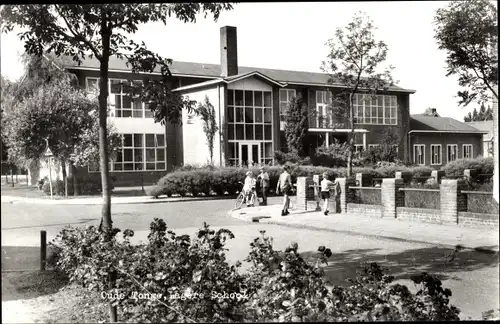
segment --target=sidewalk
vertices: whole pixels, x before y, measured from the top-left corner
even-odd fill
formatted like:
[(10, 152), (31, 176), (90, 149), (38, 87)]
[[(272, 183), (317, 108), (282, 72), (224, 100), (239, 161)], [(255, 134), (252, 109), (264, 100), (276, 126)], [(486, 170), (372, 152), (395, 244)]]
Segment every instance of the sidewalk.
[[(2, 203), (8, 202), (13, 203), (30, 203), (35, 204), (58, 205), (102, 205), (102, 197), (69, 198), (67, 199), (57, 199), (31, 198), (2, 195), (1, 198)], [(224, 199), (234, 199), (234, 197), (182, 197), (160, 198), (154, 198), (150, 196), (117, 197), (111, 196), (111, 204), (143, 204), (158, 203), (181, 202)]]
[(477, 228), (416, 222), (411, 222), (403, 220), (375, 218), (354, 214), (330, 214), (326, 217), (322, 212), (290, 210), (290, 214), (286, 216), (281, 216), (280, 204), (233, 210), (229, 214), (233, 217), (252, 222), (258, 221), (261, 223), (274, 224), (291, 227), (353, 234), (357, 235), (410, 242), (432, 244), (445, 247), (453, 247), (460, 245), (467, 249), (493, 253), (499, 251), (499, 235), (498, 230), (485, 228)]

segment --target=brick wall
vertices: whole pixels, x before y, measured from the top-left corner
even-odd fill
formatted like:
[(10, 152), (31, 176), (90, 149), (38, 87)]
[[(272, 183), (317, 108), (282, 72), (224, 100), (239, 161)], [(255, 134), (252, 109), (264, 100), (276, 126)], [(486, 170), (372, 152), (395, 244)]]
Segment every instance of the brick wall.
[(347, 205), (347, 209), (349, 214), (356, 214), (365, 215), (369, 217), (381, 218), (382, 216), (382, 207), (383, 206), (362, 204), (348, 203)]
[(499, 215), (497, 214), (471, 213), (473, 212), (459, 212), (458, 215), (459, 222), (458, 224), (459, 226), (476, 227), (485, 228), (483, 227), (492, 228), (499, 228)]
[(348, 203), (352, 203), (354, 200), (355, 194), (353, 190), (348, 188), (351, 186), (355, 186), (355, 179), (353, 178), (338, 178), (337, 181), (339, 183), (341, 191), (340, 200), (340, 209), (342, 213), (346, 213), (348, 210)]
[(461, 180), (442, 180), (440, 188), (440, 197), (441, 219), (443, 223), (458, 224), (458, 212), (467, 211), (467, 195), (461, 193), (462, 190), (466, 190), (466, 185), (464, 180), (460, 179)]
[(397, 219), (407, 221), (413, 221), (429, 223), (434, 223), (441, 224), (441, 211), (437, 209), (419, 208), (401, 207), (397, 207)]
[(404, 184), (403, 179), (390, 179), (383, 179), (382, 185), (381, 196), (381, 200), (383, 209), (383, 214), (382, 214), (384, 218), (397, 218), (396, 209), (397, 207), (404, 206), (404, 192), (398, 190), (403, 187)]

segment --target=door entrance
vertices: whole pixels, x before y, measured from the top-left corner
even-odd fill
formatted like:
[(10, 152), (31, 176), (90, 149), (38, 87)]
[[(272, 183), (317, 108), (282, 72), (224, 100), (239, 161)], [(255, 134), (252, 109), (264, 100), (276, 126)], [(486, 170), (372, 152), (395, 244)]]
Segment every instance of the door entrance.
[(261, 160), (261, 148), (259, 142), (239, 142), (239, 162), (241, 166), (246, 167), (250, 167), (259, 164)]

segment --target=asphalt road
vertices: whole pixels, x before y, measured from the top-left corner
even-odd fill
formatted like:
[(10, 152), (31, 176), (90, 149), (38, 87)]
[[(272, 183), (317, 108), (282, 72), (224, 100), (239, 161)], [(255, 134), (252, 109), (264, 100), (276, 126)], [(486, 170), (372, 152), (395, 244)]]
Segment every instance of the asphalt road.
[[(233, 200), (204, 201), (150, 204), (118, 205), (112, 206), (114, 226), (122, 229), (131, 228), (144, 237), (151, 221), (156, 217), (164, 219), (169, 227), (179, 234), (192, 234), (206, 222), (216, 228), (224, 227), (230, 229), (235, 235), (235, 239), (228, 243), (228, 259), (233, 261), (245, 258), (249, 250), (249, 243), (263, 230), (274, 239), (275, 249), (283, 249), (292, 241), (298, 242), (299, 248), (308, 258), (313, 258), (318, 246), (323, 245), (330, 247), (333, 253), (326, 271), (329, 280), (334, 284), (343, 285), (346, 277), (355, 275), (355, 270), (365, 261), (378, 263), (389, 268), (392, 275), (413, 289), (413, 284), (407, 280), (411, 274), (422, 271), (437, 274), (443, 281), (443, 286), (452, 289), (451, 302), (462, 310), (461, 318), (480, 319), (481, 312), (499, 307), (499, 271), (498, 256), (472, 252), (459, 252), (452, 262), (448, 255), (453, 251), (429, 245), (411, 243), (320, 231), (315, 231), (255, 223), (248, 223), (241, 220), (230, 218), (227, 213), (233, 206)], [(98, 225), (100, 218), (100, 206), (51, 205), (37, 205), (21, 203), (7, 204), (2, 203), (1, 217), (2, 245), (2, 263), (16, 262), (16, 257), (8, 246), (22, 246), (36, 255), (38, 249), (31, 247), (39, 244), (39, 230), (46, 230), (49, 240), (67, 224), (78, 226), (91, 224)], [(271, 198), (270, 203), (278, 203), (280, 198)], [(3, 257), (7, 253), (11, 253), (8, 260)], [(17, 260), (20, 263), (31, 260)]]

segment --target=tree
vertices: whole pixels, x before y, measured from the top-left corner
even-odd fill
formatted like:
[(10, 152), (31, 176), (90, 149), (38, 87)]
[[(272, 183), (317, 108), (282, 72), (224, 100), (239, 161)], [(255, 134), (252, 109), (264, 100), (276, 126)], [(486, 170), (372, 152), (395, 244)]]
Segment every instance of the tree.
[[(134, 60), (135, 65), (144, 68), (154, 68), (157, 63), (150, 60), (160, 57), (141, 56), (152, 52), (146, 52), (145, 43), (137, 44), (125, 35), (136, 33), (140, 24), (160, 21), (166, 24), (167, 19), (173, 16), (185, 22), (195, 22), (197, 13), (212, 13), (216, 21), (221, 11), (232, 9), (232, 5), (225, 3), (161, 3), (141, 4), (125, 3), (123, 4), (78, 5), (74, 4), (64, 5), (59, 4), (11, 5), (4, 6), (1, 15), (3, 32), (10, 32), (16, 25), (27, 31), (19, 33), (20, 37), (25, 43), (26, 52), (40, 56), (45, 52), (53, 52), (58, 56), (68, 56), (79, 63), (86, 57), (95, 58), (100, 62), (99, 103), (99, 132), (100, 164), (103, 198), (101, 228), (104, 232), (108, 232), (112, 229), (107, 140), (107, 110), (109, 58), (113, 55), (121, 59)], [(159, 61), (167, 63), (164, 59)]]
[(332, 93), (334, 98), (332, 108), (339, 111), (350, 124), (347, 169), (347, 176), (352, 176), (352, 164), (354, 148), (354, 138), (355, 118), (353, 108), (354, 96), (359, 93), (363, 95), (362, 100), (370, 100), (372, 96), (394, 84), (391, 74), (392, 66), (382, 69), (381, 65), (385, 62), (388, 49), (387, 45), (382, 41), (376, 41), (373, 34), (375, 28), (372, 22), (364, 13), (360, 12), (354, 16), (352, 21), (345, 28), (336, 28), (335, 39), (330, 39), (326, 45), (330, 48), (327, 57), (327, 61), (323, 62), (322, 69), (330, 75), (328, 84), (342, 85), (343, 89), (338, 93)]
[[(9, 105), (4, 105), (5, 110), (2, 114), (2, 134), (8, 146), (9, 157), (14, 161), (24, 161), (27, 165), (32, 161), (37, 161), (41, 159), (46, 148), (46, 139), (55, 157), (61, 164), (66, 197), (68, 192), (68, 186), (66, 170), (66, 164), (71, 161), (81, 165), (83, 160), (88, 162), (95, 158), (95, 154), (99, 146), (94, 144), (98, 138), (96, 130), (98, 105), (97, 100), (88, 97), (86, 92), (79, 89), (70, 84), (66, 78), (61, 80), (55, 80), (41, 86), (31, 94)], [(116, 134), (112, 134), (110, 148), (115, 149), (117, 145)]]
[(482, 103), (479, 111), (479, 113), (475, 107), (472, 114), (470, 111), (464, 118), (464, 122), (481, 121), (493, 120), (493, 112), (491, 107), (490, 106), (486, 109), (484, 105), (484, 103)]
[(482, 102), (490, 100), (492, 94), (498, 101), (497, 79), (498, 81), (498, 59), (497, 55), (498, 41), (497, 9), (489, 0), (471, 0), (467, 1), (453, 1), (446, 7), (437, 10), (434, 20), (435, 26), (435, 35), (439, 48), (447, 52), (447, 76), (457, 75), (459, 84), (464, 90), (458, 91), (459, 105), (466, 106), (473, 101)]
[(206, 136), (209, 149), (210, 158), (210, 162), (213, 166), (213, 159), (214, 141), (216, 133), (219, 129), (217, 125), (215, 111), (214, 106), (210, 102), (208, 96), (205, 96), (204, 103), (198, 105), (198, 112), (201, 116), (202, 120), (204, 121), (203, 130)]
[(289, 152), (296, 151), (300, 157), (304, 157), (308, 154), (305, 149), (305, 141), (308, 130), (308, 114), (309, 114), (307, 105), (301, 97), (293, 97), (288, 104), (285, 117), (285, 128), (284, 128), (287, 146)]

